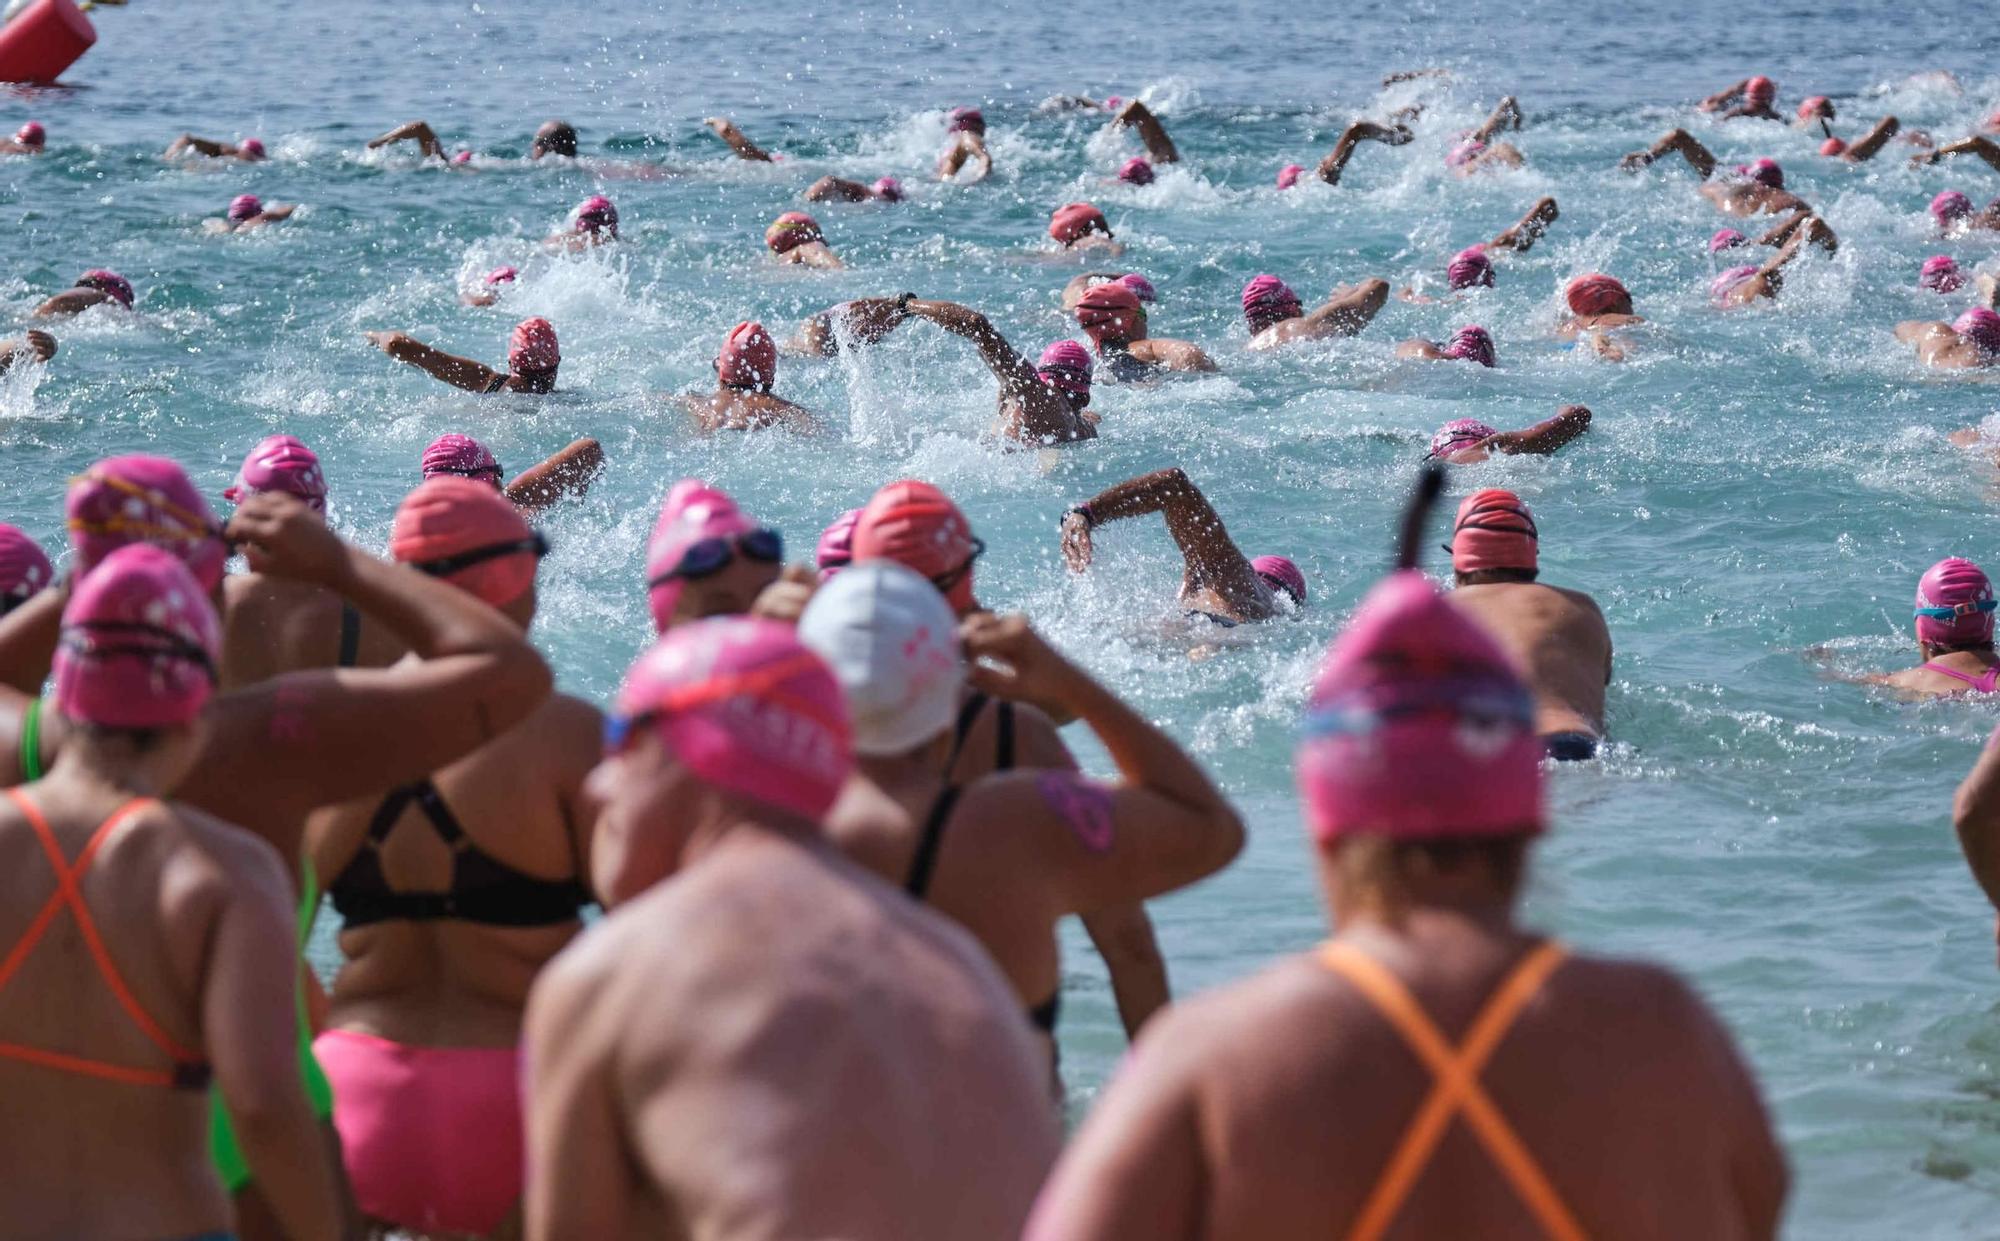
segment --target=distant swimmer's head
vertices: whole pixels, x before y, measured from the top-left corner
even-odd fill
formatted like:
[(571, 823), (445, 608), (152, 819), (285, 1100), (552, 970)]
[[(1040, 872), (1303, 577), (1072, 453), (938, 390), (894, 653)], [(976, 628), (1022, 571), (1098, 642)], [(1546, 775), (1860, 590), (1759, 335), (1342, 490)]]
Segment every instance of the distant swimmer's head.
[(1143, 275), (1136, 273), (1128, 273), (1118, 278), (1117, 283), (1122, 284), (1131, 290), (1141, 303), (1151, 304), (1157, 300), (1157, 292), (1154, 285)]
[(1816, 119), (1832, 120), (1836, 119), (1834, 107), (1825, 95), (1813, 95), (1802, 100), (1796, 111), (1797, 118), (1801, 121)]
[(1914, 612), (1916, 636), (1920, 643), (1943, 651), (1993, 646), (1996, 602), (1990, 581), (1980, 568), (1968, 560), (1954, 557), (1939, 561), (1923, 574), (1916, 589)]
[(1952, 323), (1952, 328), (1962, 338), (1977, 347), (1986, 362), (1991, 362), (2000, 359), (2000, 314), (1988, 308), (1975, 306), (1965, 311)]
[(1302, 303), (1288, 285), (1275, 275), (1260, 274), (1246, 284), (1241, 295), (1241, 303), (1250, 333), (1254, 337), (1275, 324), (1303, 315)]
[(892, 559), (930, 580), (961, 617), (974, 609), (974, 565), (985, 549), (959, 507), (935, 485), (915, 480), (901, 480), (882, 487), (864, 507), (857, 519), (852, 540), (852, 560)]
[(45, 128), (39, 121), (31, 120), (24, 123), (13, 136), (15, 142), (40, 151), (45, 147), (47, 137)]
[(1143, 186), (1152, 184), (1156, 178), (1155, 171), (1151, 163), (1141, 157), (1133, 157), (1122, 165), (1117, 175), (1119, 181), (1134, 185)]
[(1929, 207), (1930, 213), (1941, 227), (1947, 227), (1970, 216), (1974, 210), (1974, 205), (1966, 194), (1957, 190), (1946, 190), (1935, 196)]
[(234, 482), (222, 494), (230, 503), (239, 503), (250, 494), (279, 492), (296, 496), (316, 512), (325, 514), (328, 488), (319, 458), (309, 447), (293, 436), (281, 434), (268, 437), (258, 443), (241, 463)]
[(1450, 290), (1460, 290), (1476, 287), (1492, 287), (1495, 283), (1495, 268), (1483, 245), (1474, 245), (1459, 252), (1449, 261), (1446, 274)]
[(1467, 139), (1456, 144), (1445, 156), (1445, 162), (1448, 167), (1462, 167), (1472, 162), (1487, 148), (1485, 143), (1475, 139)]
[(443, 476), (426, 479), (398, 506), (388, 544), (392, 558), (428, 575), (446, 580), (526, 626), (534, 611), (533, 589), (539, 560), (550, 550), (544, 537), (530, 527), (515, 505), (495, 490), (471, 479)]
[(1064, 395), (1073, 410), (1082, 410), (1090, 401), (1094, 365), (1089, 351), (1073, 340), (1061, 340), (1047, 346), (1038, 360), (1037, 374), (1043, 383)]
[(949, 605), (929, 581), (900, 563), (879, 559), (855, 565), (818, 591), (805, 609), (797, 625), (798, 641), (823, 658), (840, 684), (851, 716), (854, 750), (860, 756), (896, 756), (914, 752), (949, 734), (958, 712), (958, 698), (965, 679), (965, 663), (958, 638), (958, 621)]
[(1709, 291), (1711, 301), (1719, 305), (1726, 305), (1733, 301), (1737, 291), (1759, 275), (1762, 269), (1754, 263), (1729, 267), (1712, 279)]
[(948, 116), (947, 133), (969, 133), (982, 136), (986, 133), (986, 123), (981, 112), (977, 108), (959, 107), (951, 110)]
[(571, 227), (573, 232), (590, 234), (603, 233), (614, 238), (618, 236), (619, 214), (614, 204), (605, 195), (593, 195), (578, 206), (573, 213)]
[(1278, 172), (1276, 180), (1277, 188), (1282, 190), (1293, 188), (1297, 183), (1306, 170), (1303, 166), (1295, 163), (1286, 165)]
[(1841, 157), (1847, 150), (1847, 142), (1835, 136), (1829, 136), (1822, 143), (1818, 151), (1824, 157)]
[(576, 129), (566, 121), (550, 120), (540, 126), (533, 137), (529, 153), (530, 159), (538, 159), (548, 155), (576, 158), (578, 151), (578, 137)]
[(1458, 509), (1451, 541), (1445, 548), (1451, 555), (1454, 572), (1463, 584), (1469, 574), (1497, 574), (1500, 580), (1532, 581), (1538, 575), (1538, 529), (1529, 508), (1513, 492), (1501, 489), (1484, 489), (1467, 496)]
[(807, 244), (825, 242), (819, 223), (811, 215), (801, 212), (789, 211), (781, 214), (767, 229), (765, 239), (768, 248), (776, 255), (783, 255)]
[(214, 591), (221, 582), (229, 551), (212, 510), (177, 462), (156, 456), (133, 455), (104, 459), (70, 482), (64, 504), (76, 572), (86, 574), (115, 550), (136, 542), (162, 547), (185, 562), (205, 591)]
[(900, 202), (904, 200), (905, 194), (899, 181), (892, 177), (881, 177), (871, 185), (871, 193), (879, 200), (889, 202)]
[(1147, 316), (1136, 293), (1127, 285), (1117, 280), (1092, 287), (1081, 296), (1075, 310), (1077, 322), (1100, 351), (1107, 345), (1118, 345), (1145, 338), (1147, 330)]
[(134, 305), (135, 293), (132, 285), (127, 279), (115, 272), (107, 269), (92, 269), (78, 278), (74, 287), (94, 289), (106, 295), (129, 309)]
[(1090, 203), (1078, 202), (1065, 205), (1054, 212), (1047, 230), (1050, 237), (1066, 247), (1073, 246), (1095, 233), (1110, 239), (1113, 235), (1106, 219), (1100, 210)]
[(1748, 244), (1748, 238), (1742, 233), (1734, 229), (1725, 227), (1717, 231), (1710, 239), (1708, 245), (1708, 252), (1713, 255)]
[(815, 552), (815, 565), (820, 583), (825, 584), (852, 562), (854, 532), (862, 510), (858, 508), (845, 511), (823, 530), (817, 542)]
[(233, 199), (227, 209), (227, 218), (234, 223), (241, 223), (256, 217), (262, 213), (263, 207), (260, 199), (252, 194), (245, 193)]
[(696, 478), (677, 481), (668, 493), (647, 546), (646, 569), (649, 608), (657, 631), (664, 632), (677, 623), (718, 615), (746, 613), (764, 588), (777, 579), (783, 563), (783, 539), (778, 531), (758, 524), (724, 491)]
[(238, 154), (240, 158), (253, 161), (267, 159), (267, 153), (264, 143), (256, 137), (250, 137), (242, 140), (238, 145)]
[(774, 384), (778, 357), (775, 342), (761, 323), (747, 320), (731, 329), (714, 363), (719, 382), (728, 388), (769, 392)]
[(1398, 844), (1493, 841), (1539, 834), (1544, 824), (1541, 769), (1543, 747), (1534, 729), (1532, 700), (1503, 651), (1485, 629), (1452, 605), (1415, 569), (1393, 573), (1368, 594), (1328, 653), (1310, 694), (1296, 755), (1297, 777), (1309, 828), (1323, 847), (1371, 837)]
[(1736, 165), (1734, 169), (1737, 175), (1772, 189), (1782, 190), (1784, 186), (1784, 177), (1780, 165), (1774, 160), (1767, 158), (1760, 158), (1749, 164)]
[(525, 381), (534, 391), (546, 391), (553, 388), (562, 359), (556, 331), (547, 318), (534, 317), (522, 321), (515, 326), (510, 337), (508, 360), (513, 375)]
[(155, 546), (133, 545), (117, 549), (77, 583), (62, 615), (60, 638), (53, 660), (54, 702), (66, 719), (98, 728), (144, 730), (176, 728), (192, 724), (215, 690), (222, 628), (206, 591), (181, 560)]
[(1777, 87), (1774, 81), (1766, 76), (1758, 75), (1747, 80), (1744, 93), (1747, 101), (1754, 106), (1768, 108), (1774, 101)]
[(1474, 325), (1460, 328), (1450, 338), (1441, 351), (1447, 357), (1458, 360), (1470, 360), (1489, 368), (1495, 367), (1497, 361), (1494, 342), (1489, 332), (1482, 327)]
[(1427, 458), (1443, 460), (1455, 453), (1478, 445), (1498, 434), (1496, 429), (1476, 419), (1465, 418), (1449, 421), (1435, 433), (1430, 443)]
[(53, 566), (39, 544), (18, 527), (0, 522), (0, 617), (5, 615), (52, 584), (54, 580)]
[(1565, 290), (1566, 301), (1573, 314), (1584, 317), (1613, 314), (1630, 315), (1634, 313), (1631, 295), (1625, 286), (1614, 277), (1602, 273), (1592, 272), (1571, 279)]
[(1951, 256), (1938, 255), (1925, 259), (1921, 269), (1919, 283), (1921, 287), (1943, 294), (1955, 292), (1963, 286), (1964, 279), (1958, 264)]
[(516, 267), (504, 265), (487, 273), (483, 281), (487, 286), (497, 286), (504, 283), (511, 283), (517, 281), (518, 273)]
[(421, 461), (421, 476), (425, 479), (441, 476), (457, 476), (484, 482), (496, 491), (503, 489), (502, 467), (489, 449), (474, 438), (458, 433), (447, 433), (434, 440), (424, 451)]
[(1253, 558), (1250, 563), (1253, 571), (1270, 589), (1286, 594), (1295, 607), (1304, 607), (1308, 600), (1307, 583), (1302, 570), (1291, 558), (1278, 555), (1264, 555)]

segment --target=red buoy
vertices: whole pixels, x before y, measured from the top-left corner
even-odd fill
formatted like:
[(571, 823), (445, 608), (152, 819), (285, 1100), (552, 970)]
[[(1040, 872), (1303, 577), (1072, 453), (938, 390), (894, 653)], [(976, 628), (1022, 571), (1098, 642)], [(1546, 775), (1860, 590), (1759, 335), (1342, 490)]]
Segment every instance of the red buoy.
[(0, 28), (0, 82), (50, 85), (97, 40), (92, 24), (73, 0), (35, 0)]

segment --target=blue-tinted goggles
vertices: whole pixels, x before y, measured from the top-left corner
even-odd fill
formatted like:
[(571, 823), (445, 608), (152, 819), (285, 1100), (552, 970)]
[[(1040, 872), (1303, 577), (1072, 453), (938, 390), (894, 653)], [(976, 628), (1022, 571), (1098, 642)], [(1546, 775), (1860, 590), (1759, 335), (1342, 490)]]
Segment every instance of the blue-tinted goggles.
[(748, 558), (769, 563), (781, 563), (783, 559), (783, 541), (780, 532), (769, 528), (759, 527), (738, 536), (718, 536), (699, 540), (688, 547), (677, 564), (649, 581), (648, 588), (652, 589), (674, 579), (692, 580), (710, 576), (727, 567), (739, 552)]
[(2000, 607), (2000, 601), (1990, 599), (1976, 602), (1969, 602), (1953, 605), (1916, 607), (1913, 614), (1915, 618), (1929, 618), (1941, 620), (1952, 620), (1962, 617), (1995, 611), (1996, 607)]

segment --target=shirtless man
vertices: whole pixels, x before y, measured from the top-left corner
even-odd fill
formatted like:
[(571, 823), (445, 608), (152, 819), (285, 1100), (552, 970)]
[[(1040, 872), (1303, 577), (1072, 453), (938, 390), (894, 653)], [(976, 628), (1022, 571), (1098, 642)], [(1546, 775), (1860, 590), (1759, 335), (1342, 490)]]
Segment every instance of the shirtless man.
[[(917, 299), (904, 302), (906, 316), (923, 319), (972, 342), (981, 358), (999, 382), (1000, 433), (1005, 438), (1027, 446), (1046, 446), (1096, 438), (1096, 416), (1086, 412), (1091, 393), (1089, 354), (1073, 342), (1058, 342), (1044, 351), (1042, 365), (1032, 366), (1010, 346), (986, 317), (957, 303)], [(1077, 357), (1059, 347), (1068, 343)]]
[(1524, 430), (1503, 432), (1475, 419), (1459, 419), (1446, 423), (1433, 437), (1425, 459), (1454, 465), (1472, 464), (1487, 460), (1494, 455), (1550, 455), (1586, 431), (1592, 419), (1592, 412), (1582, 405), (1567, 405), (1560, 408), (1554, 417)]
[(17, 365), (42, 364), (54, 357), (58, 350), (58, 344), (54, 336), (44, 331), (29, 328), (20, 338), (0, 339), (0, 375), (5, 375)]
[(510, 337), (507, 371), (499, 371), (468, 358), (452, 355), (423, 344), (402, 331), (373, 331), (364, 334), (370, 343), (396, 360), (420, 368), (445, 383), (474, 393), (489, 394), (501, 392), (543, 394), (553, 391), (562, 357), (555, 328), (546, 318), (536, 317), (518, 322)]
[(1192, 342), (1148, 336), (1148, 318), (1139, 298), (1130, 286), (1115, 280), (1091, 287), (1081, 295), (1075, 309), (1076, 318), (1111, 377), (1121, 382), (1147, 378), (1157, 370), (1211, 372), (1218, 368), (1205, 352)]
[(1760, 159), (1751, 164), (1735, 166), (1734, 176), (1713, 180), (1718, 164), (1712, 153), (1683, 129), (1672, 129), (1650, 148), (1624, 156), (1618, 167), (1633, 173), (1672, 151), (1680, 153), (1703, 181), (1698, 191), (1724, 213), (1742, 218), (1764, 213), (1811, 211), (1810, 204), (1784, 189), (1782, 168), (1771, 159)]
[(1363, 141), (1374, 141), (1393, 146), (1405, 145), (1415, 137), (1407, 126), (1399, 124), (1393, 127), (1387, 127), (1370, 121), (1358, 120), (1349, 125), (1338, 138), (1335, 145), (1316, 167), (1316, 175), (1327, 184), (1336, 185), (1359, 144)]
[(737, 324), (729, 333), (714, 364), (718, 385), (713, 395), (679, 397), (696, 426), (706, 432), (781, 427), (808, 434), (819, 430), (820, 423), (808, 410), (772, 394), (777, 364), (777, 347), (762, 324), (753, 321)]
[(566, 231), (545, 238), (545, 248), (576, 252), (582, 252), (619, 240), (619, 212), (609, 198), (600, 194), (589, 197), (573, 211)]
[(1297, 762), (1318, 879), (1333, 917), (1333, 940), (1247, 980), (1181, 1003), (1149, 1027), (1072, 1142), (1040, 1198), (1025, 1241), (1230, 1238), (1467, 1237), (1774, 1238), (1788, 1175), (1754, 1082), (1723, 1026), (1684, 982), (1655, 965), (1572, 954), (1514, 921), (1532, 843), (1544, 827), (1542, 758), (1529, 698), (1494, 640), (1407, 569), (1373, 590), (1331, 651), (1310, 697)]
[(1515, 662), (1534, 700), (1534, 727), (1550, 756), (1561, 762), (1594, 758), (1604, 731), (1604, 701), (1612, 670), (1613, 647), (1608, 627), (1597, 604), (1585, 593), (1538, 583), (1538, 529), (1529, 508), (1512, 492), (1489, 488), (1469, 495), (1459, 507), (1450, 547), (1456, 588), (1445, 599), (1485, 628)]
[(234, 1217), (208, 1152), (211, 1078), (273, 1212), (291, 1238), (339, 1239), (344, 1210), (297, 1067), (291, 898), (285, 864), (267, 843), (188, 804), (158, 800), (196, 763), (221, 633), (202, 589), (182, 563), (157, 548), (131, 545), (109, 556), (76, 587), (63, 613), (54, 705), (79, 731), (45, 779), (9, 791), (0, 811), (0, 941), (12, 948), (0, 1057), (0, 1203), (10, 1236), (21, 1238), (222, 1236)]
[(1628, 289), (1616, 277), (1592, 271), (1573, 278), (1565, 287), (1565, 302), (1571, 314), (1559, 318), (1555, 332), (1557, 339), (1579, 343), (1606, 361), (1623, 362), (1626, 356), (1624, 346), (1611, 333), (1645, 323), (1645, 319), (1635, 313), (1633, 300)]
[(1976, 369), (2000, 364), (2000, 314), (1992, 310), (1993, 284), (1982, 284), (1982, 293), (1988, 303), (1969, 308), (1950, 324), (1939, 321), (1907, 321), (1896, 324), (1895, 335), (1898, 340), (1915, 346), (1917, 359), (1926, 366), (1943, 369)]
[[(1840, 676), (1858, 683), (1890, 687), (1911, 698), (1947, 697), (1967, 694), (1988, 695), (2000, 690), (2000, 659), (1994, 652), (1995, 600), (1992, 586), (1983, 571), (1970, 561), (1954, 557), (1936, 563), (1919, 579), (1914, 608), (1915, 634), (1922, 662), (1918, 667), (1898, 672)], [(1823, 658), (1822, 648), (1808, 653)]]
[(1156, 115), (1141, 100), (1133, 99), (1124, 103), (1116, 112), (1110, 124), (1114, 128), (1135, 128), (1147, 150), (1151, 165), (1179, 163), (1177, 148)]
[[(981, 112), (976, 108), (961, 107), (952, 109), (947, 118), (947, 144), (938, 161), (938, 175), (940, 180), (970, 184), (984, 179), (991, 173), (992, 161), (985, 142), (986, 125)], [(970, 176), (960, 176), (969, 166), (972, 170)]]
[(477, 440), (459, 433), (446, 433), (427, 447), (420, 462), (421, 476), (426, 479), (440, 475), (455, 475), (483, 481), (496, 488), (526, 516), (537, 515), (565, 499), (585, 496), (606, 461), (601, 445), (595, 438), (580, 438), (503, 485), (504, 470), (490, 451)]
[(741, 510), (728, 494), (696, 478), (680, 479), (667, 494), (647, 546), (646, 577), (649, 610), (658, 634), (681, 623), (713, 617), (745, 614), (765, 589), (777, 581), (783, 562), (783, 541), (779, 531), (759, 524)]
[(244, 162), (258, 162), (267, 159), (266, 148), (259, 138), (250, 137), (233, 144), (210, 140), (184, 133), (175, 139), (165, 151), (163, 158), (170, 160), (182, 158), (191, 153), (206, 158), (232, 159)]
[(224, 218), (211, 218), (203, 221), (203, 229), (210, 233), (242, 233), (252, 231), (289, 219), (296, 210), (297, 204), (265, 204), (255, 195), (245, 193), (230, 201)]
[(528, 1016), (527, 1236), (532, 1241), (658, 1237), (866, 1237), (882, 1241), (1015, 1241), (1057, 1144), (1057, 1122), (1046, 1101), (1046, 1067), (1006, 982), (969, 935), (840, 855), (818, 828), (853, 768), (847, 708), (827, 667), (776, 622), (734, 618), (701, 621), (672, 631), (634, 664), (613, 708), (605, 757), (586, 785), (598, 826), (590, 867), (611, 912), (547, 967), (533, 989)]
[(1395, 357), (1425, 360), (1469, 360), (1487, 368), (1496, 366), (1496, 354), (1493, 339), (1484, 327), (1470, 325), (1459, 329), (1443, 343), (1421, 338), (1399, 342), (1394, 351)]
[(1326, 303), (1308, 314), (1296, 294), (1278, 277), (1266, 274), (1251, 279), (1242, 290), (1241, 303), (1250, 334), (1249, 348), (1260, 351), (1299, 341), (1317, 340), (1356, 335), (1368, 325), (1386, 302), (1390, 286), (1384, 279), (1369, 278), (1356, 285), (1338, 287)]
[(0, 155), (39, 155), (46, 151), (46, 129), (39, 121), (28, 120), (9, 138), (0, 140)]
[(106, 269), (93, 269), (80, 276), (73, 287), (44, 301), (32, 314), (37, 318), (51, 318), (70, 317), (94, 306), (109, 304), (128, 310), (134, 306), (135, 292), (130, 282), (117, 273)]
[(882, 177), (870, 185), (826, 175), (812, 184), (802, 196), (809, 202), (872, 202), (898, 203), (904, 201), (905, 196), (899, 181), (892, 177)]
[[(1521, 219), (1485, 243), (1470, 246), (1453, 256), (1446, 266), (1446, 282), (1449, 290), (1456, 292), (1478, 287), (1492, 287), (1495, 283), (1495, 257), (1511, 253), (1526, 253), (1544, 235), (1551, 224), (1559, 218), (1559, 209), (1555, 198), (1546, 196), (1537, 201)], [(1401, 300), (1420, 303), (1431, 303), (1439, 300), (1424, 296), (1409, 286), (1397, 291)]]
[[(1698, 106), (1701, 111), (1710, 112), (1722, 111), (1721, 120), (1744, 118), (1783, 120), (1774, 108), (1776, 85), (1769, 77), (1758, 75), (1741, 81), (1701, 101)], [(1832, 116), (1829, 104), (1827, 115)]]
[(801, 265), (823, 270), (840, 270), (846, 265), (827, 246), (820, 225), (812, 216), (802, 212), (784, 212), (766, 230), (765, 239), (767, 247), (780, 263)]
[(1180, 468), (1172, 467), (1122, 482), (1065, 511), (1060, 530), (1063, 555), (1073, 573), (1087, 571), (1094, 557), (1093, 531), (1111, 521), (1160, 513), (1185, 563), (1178, 598), (1187, 615), (1225, 627), (1299, 614), (1307, 600), (1306, 579), (1295, 563), (1282, 555), (1247, 557), (1231, 539), (1217, 511)]
[(1453, 147), (1445, 156), (1445, 163), (1457, 175), (1463, 177), (1484, 171), (1522, 167), (1526, 160), (1518, 147), (1508, 142), (1493, 142), (1493, 135), (1506, 129), (1519, 130), (1524, 120), (1514, 96), (1505, 96), (1482, 125)]
[(1072, 202), (1053, 211), (1047, 230), (1048, 235), (1067, 252), (1092, 251), (1113, 258), (1123, 253), (1123, 245), (1117, 241), (1102, 211), (1092, 204), (1085, 202)]

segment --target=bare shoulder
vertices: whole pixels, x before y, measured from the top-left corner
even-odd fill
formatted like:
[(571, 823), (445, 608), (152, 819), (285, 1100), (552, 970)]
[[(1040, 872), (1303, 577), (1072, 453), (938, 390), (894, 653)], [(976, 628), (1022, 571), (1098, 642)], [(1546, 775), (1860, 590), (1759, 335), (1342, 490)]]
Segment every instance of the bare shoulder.
[(1698, 1040), (1720, 1032), (1719, 1020), (1691, 986), (1674, 970), (1651, 961), (1580, 955), (1570, 956), (1549, 980), (1545, 993), (1550, 1003), (1573, 1010), (1603, 1036), (1621, 1026), (1643, 1040), (1644, 1044), (1664, 1055), (1691, 1048), (1690, 1036)]
[(536, 715), (561, 732), (565, 739), (586, 738), (592, 746), (602, 745), (603, 714), (594, 704), (572, 695), (557, 693), (551, 695), (537, 708)]
[(244, 828), (183, 802), (163, 803), (153, 813), (157, 824), (194, 849), (210, 870), (210, 878), (236, 893), (248, 893), (271, 900), (284, 909), (292, 904), (291, 879), (283, 858), (271, 844)]

